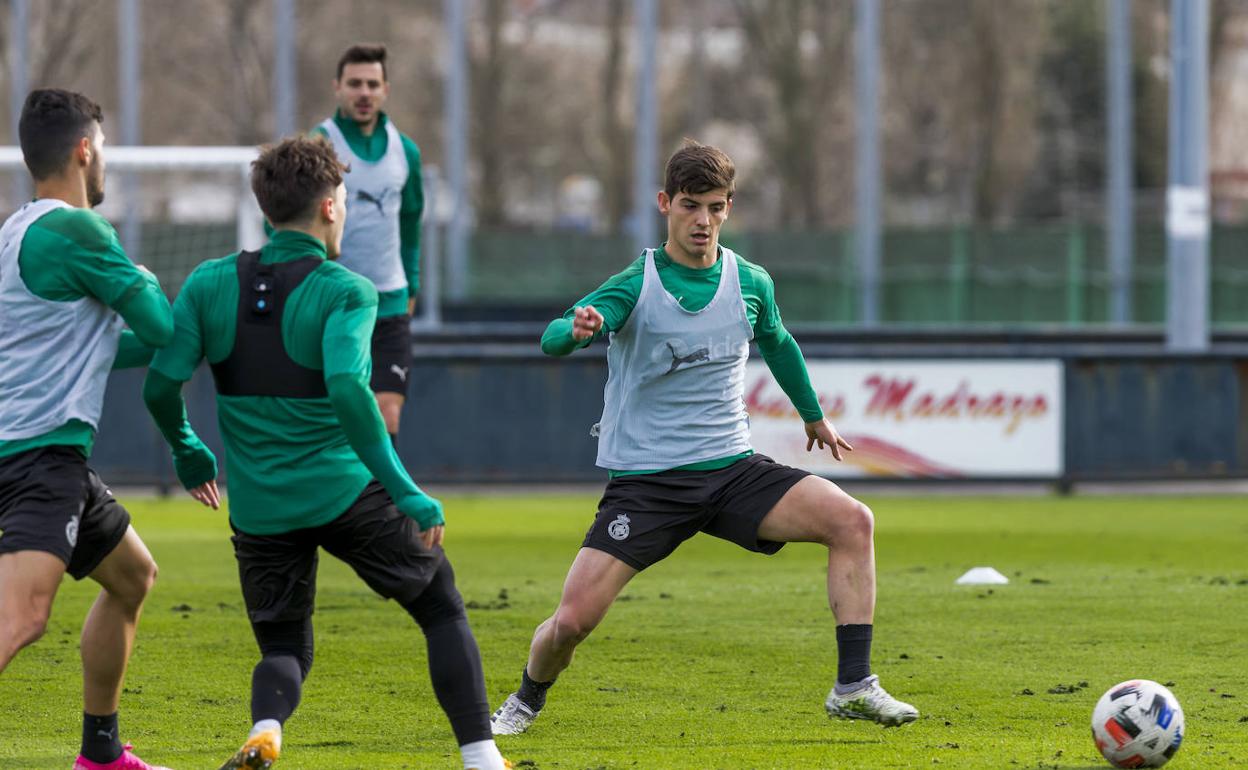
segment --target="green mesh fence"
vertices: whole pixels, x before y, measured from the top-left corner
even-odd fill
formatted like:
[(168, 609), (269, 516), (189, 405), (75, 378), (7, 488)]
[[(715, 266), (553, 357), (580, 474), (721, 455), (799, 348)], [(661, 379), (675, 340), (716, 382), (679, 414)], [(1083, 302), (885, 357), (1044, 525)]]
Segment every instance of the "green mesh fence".
[[(1005, 229), (941, 228), (896, 228), (883, 233), (881, 307), (883, 322), (902, 325), (999, 324), (1107, 324), (1110, 288), (1104, 233), (1099, 226), (1034, 226)], [(468, 301), (569, 305), (633, 259), (629, 238), (559, 234), (477, 232), (472, 239)], [(724, 243), (767, 268), (775, 281), (777, 293), (786, 321), (851, 325), (856, 319), (858, 286), (850, 232), (755, 232), (725, 234)], [(1248, 228), (1214, 228), (1211, 238), (1211, 311), (1216, 326), (1248, 325)], [(1141, 227), (1136, 230), (1132, 288), (1133, 319), (1138, 324), (1163, 324), (1165, 319), (1166, 237), (1162, 227)]]

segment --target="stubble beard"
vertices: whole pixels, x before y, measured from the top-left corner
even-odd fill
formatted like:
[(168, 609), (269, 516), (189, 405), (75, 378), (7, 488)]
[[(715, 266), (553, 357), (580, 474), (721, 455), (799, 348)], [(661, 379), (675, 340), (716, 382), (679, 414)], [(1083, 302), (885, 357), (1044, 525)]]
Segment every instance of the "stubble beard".
[(104, 200), (105, 196), (103, 170), (99, 167), (98, 160), (93, 162), (86, 179), (86, 184), (87, 200), (90, 207), (93, 208), (101, 204)]

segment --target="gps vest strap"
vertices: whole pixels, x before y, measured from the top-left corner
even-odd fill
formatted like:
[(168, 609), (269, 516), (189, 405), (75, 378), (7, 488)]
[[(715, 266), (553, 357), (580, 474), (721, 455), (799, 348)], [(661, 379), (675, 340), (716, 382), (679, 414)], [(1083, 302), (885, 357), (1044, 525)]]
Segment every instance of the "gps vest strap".
[(302, 366), (290, 358), (283, 343), (282, 322), (284, 307), (290, 295), (324, 260), (312, 257), (272, 264), (261, 264), (258, 252), (240, 252), (237, 261), (239, 296), (234, 344), (228, 357), (211, 366), (218, 393), (227, 396), (267, 396), (291, 398), (326, 398), (323, 371)]

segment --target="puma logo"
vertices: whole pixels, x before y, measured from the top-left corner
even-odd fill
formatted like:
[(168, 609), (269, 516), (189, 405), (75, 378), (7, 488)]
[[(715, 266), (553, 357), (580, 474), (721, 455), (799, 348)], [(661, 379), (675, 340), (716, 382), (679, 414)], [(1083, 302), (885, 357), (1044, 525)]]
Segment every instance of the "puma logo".
[(664, 373), (664, 376), (675, 371), (683, 364), (688, 364), (700, 361), (710, 361), (709, 348), (698, 348), (688, 355), (684, 356), (679, 356), (670, 342), (665, 343), (671, 352), (672, 362), (668, 371)]
[(111, 741), (115, 739), (115, 728), (108, 730), (101, 730), (97, 729), (97, 736), (104, 738)]
[(388, 194), (389, 190), (383, 190), (378, 198), (367, 191), (363, 190), (358, 190), (356, 194), (356, 199), (374, 204), (378, 209), (379, 213), (384, 214), (383, 202)]
[(406, 379), (408, 372), (408, 367), (401, 367), (396, 364), (390, 364), (390, 370), (397, 375), (404, 384), (406, 383)]

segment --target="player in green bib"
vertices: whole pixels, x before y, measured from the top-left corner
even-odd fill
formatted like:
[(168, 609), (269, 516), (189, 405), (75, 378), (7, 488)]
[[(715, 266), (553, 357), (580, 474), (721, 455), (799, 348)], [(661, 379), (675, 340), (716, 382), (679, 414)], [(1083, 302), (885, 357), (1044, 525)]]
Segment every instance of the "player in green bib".
[(371, 282), (336, 263), (346, 215), (343, 167), (330, 144), (320, 137), (290, 139), (264, 149), (252, 168), (252, 187), (261, 208), (277, 231), (261, 252), (242, 252), (201, 264), (187, 280), (174, 303), (174, 340), (153, 359), (144, 389), (144, 400), (173, 451), (176, 474), (189, 490), (216, 477), (216, 460), (188, 424), (180, 387), (206, 359), (216, 380), (218, 416), (228, 464), (230, 524), (245, 604), (262, 657), (252, 673), (251, 734), (221, 770), (269, 768), (279, 756), (284, 723), (297, 706), (313, 660), (312, 619), (319, 547), (347, 563), (379, 595), (396, 600), (424, 631), (433, 687), (460, 745), (466, 769), (501, 770), (505, 765), (492, 739), (480, 657), (450, 565), (441, 547), (444, 519), (441, 504), (418, 488), (398, 460), (369, 387), (370, 342), (379, 296)]
[(827, 593), (836, 622), (837, 674), (824, 706), (831, 716), (898, 725), (917, 719), (917, 709), (888, 695), (869, 668), (875, 593), (873, 512), (828, 480), (780, 464), (752, 450), (744, 401), (744, 374), (751, 341), (757, 344), (763, 359), (804, 420), (808, 449), (828, 447), (838, 461), (851, 448), (823, 415), (799, 346), (783, 326), (767, 271), (718, 244), (719, 231), (732, 209), (735, 170), (730, 158), (717, 149), (690, 141), (670, 158), (658, 204), (668, 223), (668, 240), (661, 248), (651, 249), (548, 326), (540, 344), (548, 355), (564, 356), (609, 333), (608, 378), (598, 436), (598, 463), (610, 476), (596, 516), (571, 567), (556, 613), (537, 628), (519, 690), (508, 697), (492, 717), (494, 734), (524, 733), (544, 706), (548, 690), (633, 576), (670, 555), (682, 542), (702, 531), (756, 552), (773, 555), (789, 542), (814, 542), (828, 549)]
[[(82, 95), (53, 88), (31, 91), (22, 109), (19, 132), (24, 159), (35, 182), (36, 199), (22, 206), (0, 229), (0, 670), (44, 633), (55, 594), (66, 572), (77, 581), (88, 576), (103, 587), (84, 623), (81, 639), (84, 703), (83, 742), (74, 770), (153, 770), (118, 737), (118, 705), (142, 607), (156, 577), (156, 563), (130, 523), (130, 517), (88, 463), (102, 411), (109, 369), (145, 365), (154, 347), (169, 343), (173, 331), (169, 305), (154, 276), (128, 260), (110, 223), (91, 210), (104, 198), (102, 113), (98, 105)], [(198, 500), (216, 505), (216, 486), (209, 482), (193, 489)]]
[(318, 124), (312, 132), (326, 137), (349, 168), (345, 176), (348, 215), (339, 263), (370, 280), (379, 292), (377, 319), (371, 345), (373, 369), (370, 381), (389, 434), (397, 435), (412, 363), (410, 321), (419, 291), (419, 259), (422, 215), (424, 207), (420, 150), (414, 141), (395, 126), (383, 109), (390, 92), (386, 68), (387, 48), (380, 44), (362, 44), (349, 47), (339, 58), (333, 92), (339, 107), (333, 116)]

